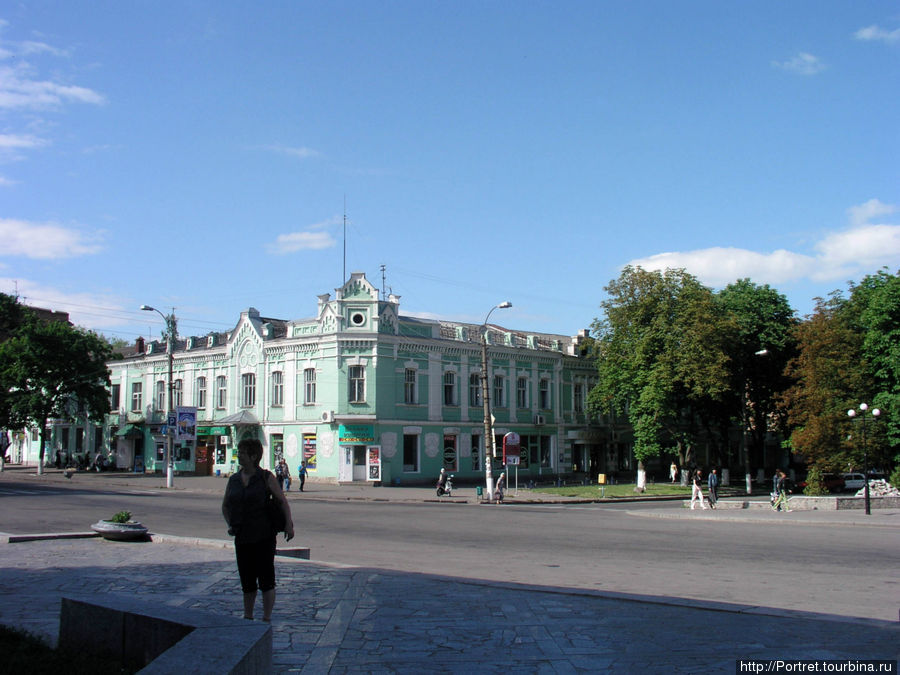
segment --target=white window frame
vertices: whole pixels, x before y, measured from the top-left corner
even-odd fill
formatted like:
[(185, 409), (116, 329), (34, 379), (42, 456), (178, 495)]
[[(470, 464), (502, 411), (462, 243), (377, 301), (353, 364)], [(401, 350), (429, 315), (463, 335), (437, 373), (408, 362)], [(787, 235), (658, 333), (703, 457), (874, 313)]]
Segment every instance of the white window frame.
[(448, 406), (458, 406), (457, 372), (450, 370), (444, 372), (442, 380), (442, 395), (443, 405)]
[(418, 391), (417, 380), (417, 370), (414, 368), (406, 368), (404, 374), (404, 403), (408, 405), (415, 405), (419, 402), (417, 396)]
[(138, 412), (142, 410), (142, 382), (133, 382), (131, 386), (131, 410), (134, 412)]
[(272, 390), (272, 396), (271, 405), (275, 407), (283, 407), (284, 403), (284, 379), (283, 372), (279, 370), (280, 371), (273, 371), (271, 376)]
[(195, 399), (196, 407), (201, 410), (206, 408), (207, 390), (207, 380), (205, 376), (198, 376), (195, 381)]
[(348, 368), (348, 402), (353, 403), (366, 403), (366, 367), (363, 365), (350, 365)]
[(216, 409), (225, 409), (227, 405), (227, 377), (223, 375), (216, 376)]
[(251, 372), (249, 373), (242, 373), (241, 378), (241, 408), (251, 408), (256, 406), (256, 374)]
[(316, 403), (316, 372), (315, 368), (304, 368), (304, 405), (311, 405)]

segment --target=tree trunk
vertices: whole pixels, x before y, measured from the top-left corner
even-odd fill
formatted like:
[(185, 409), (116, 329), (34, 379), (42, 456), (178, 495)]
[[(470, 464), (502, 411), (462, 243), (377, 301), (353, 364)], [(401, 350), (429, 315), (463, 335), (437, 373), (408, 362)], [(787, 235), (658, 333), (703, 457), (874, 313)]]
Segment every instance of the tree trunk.
[(37, 474), (42, 476), (44, 472), (44, 464), (45, 450), (48, 432), (47, 427), (47, 419), (45, 418), (41, 420), (40, 442), (39, 455)]
[(636, 492), (644, 492), (646, 489), (646, 473), (642, 459), (638, 461), (637, 479)]

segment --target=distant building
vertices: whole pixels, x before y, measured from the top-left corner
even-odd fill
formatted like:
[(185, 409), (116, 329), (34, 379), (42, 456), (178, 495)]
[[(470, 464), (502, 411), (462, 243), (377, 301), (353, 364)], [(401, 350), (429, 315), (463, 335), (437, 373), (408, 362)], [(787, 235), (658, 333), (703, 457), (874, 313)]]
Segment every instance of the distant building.
[[(290, 321), (263, 317), (255, 308), (242, 312), (233, 331), (178, 339), (173, 356), (174, 405), (197, 408), (196, 440), (176, 444), (175, 470), (196, 474), (226, 474), (236, 470), (236, 443), (244, 437), (261, 438), (267, 451), (262, 464), (268, 468), (284, 456), (294, 476), (302, 460), (307, 464), (310, 479), (334, 482), (380, 481), (389, 484), (432, 482), (442, 467), (463, 479), (483, 477), (485, 446), (482, 397), (481, 325), (402, 316), (397, 295), (383, 299), (363, 273), (354, 273), (334, 295), (320, 294), (314, 318)], [(590, 477), (630, 466), (630, 430), (618, 435), (613, 419), (589, 420), (585, 414), (586, 396), (596, 381), (596, 368), (579, 347), (587, 332), (575, 337), (514, 331), (491, 324), (487, 326), (490, 401), (498, 450), (506, 433), (515, 432), (521, 439), (518, 468), (519, 481), (574, 473)], [(165, 341), (139, 342), (119, 360), (111, 361), (111, 411), (103, 426), (82, 432), (82, 446), (114, 452), (119, 468), (164, 472), (168, 364)], [(65, 448), (74, 444), (73, 428), (60, 424), (56, 444)], [(493, 460), (498, 470), (503, 458)]]

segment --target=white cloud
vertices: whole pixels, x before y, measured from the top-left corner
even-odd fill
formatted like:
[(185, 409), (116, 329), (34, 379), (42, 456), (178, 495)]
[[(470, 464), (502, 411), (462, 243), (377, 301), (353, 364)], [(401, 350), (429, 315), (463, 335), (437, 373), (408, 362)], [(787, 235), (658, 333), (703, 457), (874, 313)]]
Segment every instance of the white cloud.
[(122, 316), (133, 313), (134, 303), (108, 295), (85, 293), (72, 293), (26, 279), (0, 278), (0, 291), (9, 295), (18, 294), (21, 302), (28, 305), (68, 313), (71, 321), (78, 326), (101, 331), (108, 330), (108, 326), (127, 326), (130, 331), (133, 320)]
[(872, 25), (858, 30), (854, 35), (855, 39), (866, 41), (882, 41), (888, 43), (894, 43), (900, 41), (900, 29), (896, 29), (892, 31), (885, 30), (876, 25)]
[(320, 152), (310, 148), (304, 147), (294, 147), (275, 144), (271, 145), (262, 146), (262, 149), (280, 154), (303, 159), (320, 156)]
[(18, 181), (15, 181), (0, 175), (0, 187), (9, 187), (18, 184)]
[(867, 223), (873, 218), (891, 214), (897, 211), (897, 206), (885, 204), (876, 199), (872, 199), (860, 205), (851, 207), (847, 211), (852, 226), (858, 226)]
[(102, 250), (98, 234), (90, 235), (53, 223), (35, 223), (21, 220), (0, 218), (0, 255), (9, 257), (20, 256), (35, 259), (52, 259), (67, 258), (95, 254)]
[(0, 134), (0, 151), (4, 150), (27, 149), (39, 147), (47, 145), (47, 141), (30, 135)]
[(773, 60), (772, 65), (778, 68), (801, 75), (808, 76), (817, 74), (826, 68), (819, 58), (809, 53), (802, 52), (787, 61), (779, 62)]
[(329, 232), (322, 231), (303, 231), (278, 235), (275, 242), (267, 245), (267, 249), (269, 253), (277, 255), (292, 253), (303, 250), (320, 250), (330, 248), (334, 246), (336, 242)]
[(841, 279), (872, 272), (883, 266), (895, 267), (900, 265), (900, 225), (867, 222), (872, 218), (895, 213), (897, 208), (874, 199), (847, 210), (852, 226), (847, 230), (827, 234), (813, 246), (814, 255), (780, 249), (766, 253), (737, 248), (718, 247), (682, 252), (666, 252), (630, 261), (628, 265), (649, 270), (685, 269), (706, 284), (715, 287), (721, 287), (746, 276), (759, 283), (776, 284), (803, 280), (824, 281)]
[(766, 254), (737, 248), (714, 247), (684, 252), (669, 252), (631, 261), (629, 265), (650, 270), (659, 270), (684, 268), (705, 283), (715, 287), (723, 286), (741, 278), (765, 279), (766, 283), (782, 283), (811, 274), (815, 266), (815, 258), (783, 250), (779, 250)]
[(31, 79), (23, 68), (0, 67), (0, 108), (11, 109), (22, 108), (35, 109), (59, 107), (64, 103), (82, 103), (99, 105), (105, 103), (105, 98), (100, 94), (88, 88), (72, 85), (67, 85), (45, 80)]

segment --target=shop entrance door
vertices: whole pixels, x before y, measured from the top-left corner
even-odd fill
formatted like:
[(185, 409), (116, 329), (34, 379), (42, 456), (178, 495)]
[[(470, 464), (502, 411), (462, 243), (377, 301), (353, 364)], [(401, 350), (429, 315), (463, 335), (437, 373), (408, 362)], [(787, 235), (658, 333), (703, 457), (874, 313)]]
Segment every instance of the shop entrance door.
[(196, 463), (195, 472), (197, 475), (204, 476), (212, 475), (212, 466), (211, 449), (204, 443), (198, 443), (196, 450)]

